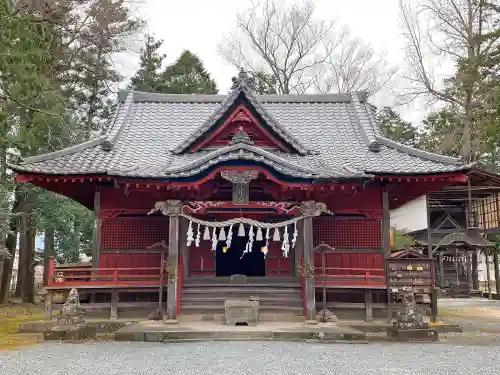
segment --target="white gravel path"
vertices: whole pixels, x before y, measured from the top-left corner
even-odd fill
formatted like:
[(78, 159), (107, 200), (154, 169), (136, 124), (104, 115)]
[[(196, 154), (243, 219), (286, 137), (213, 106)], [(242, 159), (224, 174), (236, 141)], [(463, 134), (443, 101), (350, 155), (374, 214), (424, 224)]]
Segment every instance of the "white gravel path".
[(81, 344), (46, 343), (26, 349), (4, 353), (0, 353), (0, 375), (168, 375), (247, 375), (290, 375), (294, 374), (365, 375), (377, 374), (392, 375), (448, 375), (458, 373), (462, 375), (476, 374), (487, 375), (500, 374), (500, 362), (498, 358), (498, 346), (464, 346), (437, 344), (375, 344), (363, 345), (290, 343), (286, 342), (216, 342), (169, 344), (98, 342)]

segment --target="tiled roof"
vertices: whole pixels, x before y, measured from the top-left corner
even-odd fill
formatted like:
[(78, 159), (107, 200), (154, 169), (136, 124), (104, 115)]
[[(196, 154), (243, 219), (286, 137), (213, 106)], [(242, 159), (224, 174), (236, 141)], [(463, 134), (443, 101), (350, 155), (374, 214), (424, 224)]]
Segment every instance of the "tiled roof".
[[(269, 166), (279, 173), (291, 177), (313, 179), (328, 179), (361, 177), (376, 174), (416, 174), (450, 172), (469, 168), (457, 159), (426, 152), (404, 146), (381, 136), (375, 122), (374, 108), (367, 103), (363, 93), (318, 95), (279, 95), (255, 96), (245, 86), (234, 90), (228, 95), (175, 95), (134, 92), (123, 92), (121, 104), (106, 130), (99, 138), (59, 151), (25, 159), (21, 165), (11, 167), (17, 171), (61, 175), (106, 174), (114, 176), (160, 178), (180, 178), (192, 176), (219, 163), (237, 160), (257, 162)], [(264, 120), (268, 126), (290, 145), (294, 152), (288, 154), (280, 151), (239, 143), (221, 148), (190, 153), (184, 152), (203, 132), (212, 128), (228, 107), (243, 96)]]

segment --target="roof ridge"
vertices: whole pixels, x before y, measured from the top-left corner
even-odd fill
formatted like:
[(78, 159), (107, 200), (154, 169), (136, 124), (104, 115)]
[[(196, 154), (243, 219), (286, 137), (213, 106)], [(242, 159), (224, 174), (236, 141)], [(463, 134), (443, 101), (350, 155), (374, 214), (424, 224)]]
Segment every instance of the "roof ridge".
[(370, 117), (367, 112), (366, 108), (363, 109), (359, 96), (359, 92), (351, 93), (352, 102), (354, 106), (355, 112), (361, 132), (366, 143), (368, 147), (369, 151), (376, 152), (380, 151), (380, 144), (377, 139), (375, 130), (374, 129)]
[(314, 170), (302, 167), (289, 162), (275, 154), (272, 153), (261, 148), (246, 144), (246, 143), (241, 142), (232, 145), (226, 146), (203, 155), (199, 158), (179, 167), (163, 169), (163, 173), (175, 173), (184, 170), (194, 168), (205, 163), (216, 156), (219, 156), (234, 151), (245, 150), (265, 157), (271, 160), (276, 161), (291, 169), (294, 169), (304, 173), (314, 174)]
[(52, 159), (59, 157), (76, 152), (81, 151), (94, 146), (100, 145), (104, 141), (104, 137), (101, 136), (84, 142), (79, 143), (69, 147), (59, 150), (43, 154), (33, 156), (24, 158), (20, 164), (22, 165), (44, 161)]
[(125, 101), (120, 107), (113, 119), (112, 126), (107, 130), (105, 134), (105, 138), (101, 145), (104, 151), (110, 151), (114, 146), (119, 137), (122, 132), (129, 114), (131, 106), (133, 102), (133, 92), (129, 92), (126, 97)]
[(379, 142), (384, 145), (388, 147), (392, 148), (410, 155), (433, 161), (442, 163), (447, 164), (468, 166), (462, 162), (460, 158), (456, 158), (438, 154), (422, 150), (415, 148), (402, 144), (380, 135), (375, 136)]
[[(120, 93), (123, 99), (124, 94), (128, 95), (129, 91), (133, 93), (135, 102), (155, 102), (159, 103), (164, 102), (209, 103), (216, 103), (223, 102), (227, 97), (227, 95), (221, 94), (174, 94), (124, 90)], [(259, 102), (264, 103), (345, 103), (351, 101), (351, 93), (337, 93), (333, 94), (329, 94), (292, 94), (280, 95), (278, 94), (254, 95)]]

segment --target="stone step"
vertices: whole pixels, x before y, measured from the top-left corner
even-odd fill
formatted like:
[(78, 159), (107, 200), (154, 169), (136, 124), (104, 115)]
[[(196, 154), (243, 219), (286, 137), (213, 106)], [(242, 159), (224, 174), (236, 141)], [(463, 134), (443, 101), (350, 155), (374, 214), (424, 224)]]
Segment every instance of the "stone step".
[[(201, 311), (201, 313), (212, 313), (213, 311), (217, 311), (224, 312), (224, 304), (212, 304), (200, 302), (195, 302), (193, 303), (185, 303), (181, 304), (181, 311), (187, 311), (191, 310), (196, 309), (196, 311)], [(260, 305), (259, 308), (260, 311), (268, 311), (266, 310), (289, 312), (303, 311), (303, 307), (302, 303), (290, 304), (284, 305), (274, 303), (276, 304), (268, 304)], [(208, 309), (205, 311), (201, 310), (204, 308)]]
[(300, 289), (301, 287), (300, 283), (296, 282), (282, 283), (278, 283), (274, 282), (270, 283), (226, 283), (222, 282), (212, 283), (208, 283), (198, 282), (196, 283), (184, 283), (183, 286), (185, 288), (243, 288), (263, 288), (286, 289)]
[[(208, 304), (200, 305), (196, 304), (184, 305), (181, 304), (181, 313), (183, 314), (198, 313), (196, 314), (205, 313), (224, 313), (224, 305), (222, 304), (214, 305)], [(264, 306), (260, 306), (259, 309), (260, 312), (292, 312), (303, 313), (303, 306), (294, 306), (272, 305), (266, 305)]]
[[(215, 302), (223, 304), (225, 300), (230, 299), (248, 299), (249, 296), (244, 296), (240, 294), (235, 294), (234, 296), (228, 295), (223, 296), (219, 295), (208, 296), (205, 294), (189, 294), (181, 296), (181, 303), (204, 302)], [(270, 302), (274, 302), (280, 304), (297, 303), (302, 304), (302, 299), (300, 295), (283, 295), (285, 296), (278, 295), (274, 295), (270, 296), (267, 295), (263, 296), (258, 296), (261, 305), (266, 304)]]
[[(303, 322), (304, 318), (303, 313), (291, 312), (279, 312), (259, 312), (259, 321), (264, 322)], [(224, 322), (225, 320), (225, 315), (222, 313), (205, 314), (195, 313), (182, 313), (180, 316), (180, 321), (193, 322), (205, 321)]]
[(301, 295), (302, 293), (301, 288), (266, 288), (258, 287), (260, 288), (243, 286), (244, 287), (229, 287), (227, 286), (218, 288), (206, 287), (188, 287), (184, 286), (181, 294), (194, 294), (217, 295), (227, 295), (231, 294), (246, 295)]
[[(274, 283), (300, 283), (299, 277), (289, 276), (276, 276), (272, 277), (266, 276), (268, 277), (247, 277), (246, 280), (247, 283), (266, 283), (270, 284)], [(231, 284), (231, 277), (212, 277), (189, 277), (184, 279), (184, 284), (199, 283), (222, 283)]]
[(205, 340), (209, 341), (220, 340), (292, 340), (312, 342), (336, 341), (343, 342), (356, 342), (365, 343), (366, 334), (362, 332), (346, 327), (313, 327), (299, 326), (282, 329), (276, 328), (269, 328), (264, 325), (257, 328), (244, 327), (237, 329), (227, 329), (227, 327), (216, 327), (210, 330), (200, 330), (180, 327), (169, 329), (163, 325), (153, 326), (137, 323), (120, 329), (115, 332), (115, 340), (120, 341), (139, 341), (160, 342)]

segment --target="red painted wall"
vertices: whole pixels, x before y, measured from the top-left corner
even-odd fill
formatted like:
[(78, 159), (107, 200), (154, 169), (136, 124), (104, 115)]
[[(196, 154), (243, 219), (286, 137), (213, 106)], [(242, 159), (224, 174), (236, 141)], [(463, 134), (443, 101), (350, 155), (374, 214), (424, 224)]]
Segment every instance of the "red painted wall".
[(266, 271), (267, 275), (286, 276), (290, 276), (293, 274), (294, 262), (294, 249), (291, 248), (288, 257), (284, 257), (281, 248), (282, 243), (278, 242), (270, 241), (268, 248), (269, 251), (266, 258)]
[(211, 276), (215, 275), (215, 252), (211, 248), (211, 242), (204, 240), (200, 242), (200, 247), (192, 246), (189, 249), (189, 264), (190, 272), (191, 276)]

